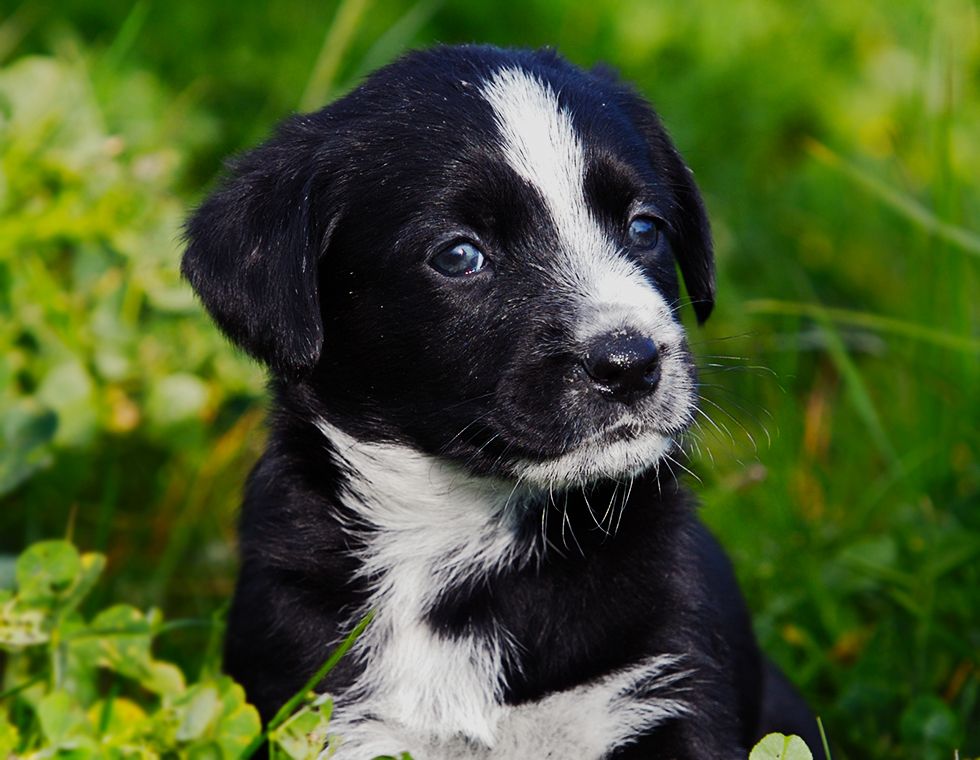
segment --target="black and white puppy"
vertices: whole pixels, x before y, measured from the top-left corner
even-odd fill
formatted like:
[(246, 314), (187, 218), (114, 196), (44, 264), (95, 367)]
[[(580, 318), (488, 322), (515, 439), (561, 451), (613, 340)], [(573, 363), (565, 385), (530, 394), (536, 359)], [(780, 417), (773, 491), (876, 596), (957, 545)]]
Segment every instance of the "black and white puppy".
[(727, 559), (700, 523), (670, 469), (683, 468), (678, 442), (696, 414), (697, 380), (679, 317), (678, 266), (700, 322), (714, 306), (714, 271), (708, 221), (695, 182), (648, 104), (606, 70), (583, 72), (552, 53), (464, 46), (412, 53), (374, 74), (353, 92), (321, 111), (287, 119), (268, 142), (234, 162), (228, 177), (188, 222), (183, 271), (223, 331), (270, 368), (274, 398), (269, 447), (248, 481), (241, 526), (242, 571), (227, 631), (226, 665), (267, 719), (304, 683), (365, 612), (377, 614), (353, 651), (320, 687), (335, 696), (334, 732), (343, 740), (335, 757), (361, 759), (408, 750), (419, 760), (434, 758), (744, 758), (753, 741), (771, 728), (813, 736), (811, 717), (784, 679), (761, 658)]

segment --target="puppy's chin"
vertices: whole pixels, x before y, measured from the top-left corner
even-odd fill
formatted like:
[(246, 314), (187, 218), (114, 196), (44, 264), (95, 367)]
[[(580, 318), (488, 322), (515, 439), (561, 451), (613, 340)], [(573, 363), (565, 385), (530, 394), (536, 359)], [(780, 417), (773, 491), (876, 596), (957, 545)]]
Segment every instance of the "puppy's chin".
[(658, 469), (661, 462), (672, 462), (672, 452), (692, 423), (696, 410), (693, 376), (688, 372), (682, 379), (643, 403), (624, 409), (611, 404), (593, 405), (580, 409), (572, 402), (559, 411), (554, 407), (525, 414), (485, 415), (486, 423), (470, 426), (464, 436), (456, 436), (454, 447), (442, 447), (437, 453), (453, 461), (472, 474), (517, 482), (520, 486), (551, 491), (588, 485), (603, 481), (627, 481), (645, 472)]
[(579, 445), (569, 451), (558, 456), (540, 460), (517, 460), (511, 464), (512, 473), (523, 484), (544, 489), (558, 489), (583, 485), (600, 480), (620, 480), (632, 478), (647, 470), (657, 467), (660, 461), (667, 457), (675, 444), (673, 438), (658, 431), (632, 432), (621, 428)]

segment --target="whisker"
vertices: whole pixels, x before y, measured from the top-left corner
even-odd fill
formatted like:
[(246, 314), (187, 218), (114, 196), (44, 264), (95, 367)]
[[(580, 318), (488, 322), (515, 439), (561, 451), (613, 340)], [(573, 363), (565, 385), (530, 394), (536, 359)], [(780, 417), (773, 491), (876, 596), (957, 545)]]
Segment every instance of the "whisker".
[(453, 443), (471, 427), (487, 417), (492, 413), (492, 410), (488, 410), (474, 419), (457, 432), (456, 434), (440, 447), (440, 452), (445, 453), (451, 445)]
[(620, 508), (619, 513), (613, 533), (614, 535), (618, 535), (619, 528), (629, 500), (635, 480), (635, 475), (630, 475), (630, 482), (625, 494)]
[[(741, 403), (742, 399), (733, 391), (729, 388), (722, 385), (706, 384), (701, 384), (700, 387), (715, 389), (724, 393), (730, 397), (729, 403), (733, 404), (737, 409), (745, 415), (749, 416), (758, 428), (762, 430), (767, 440), (767, 447), (772, 448), (772, 437), (769, 432), (768, 425), (751, 409)], [(761, 413), (768, 418), (768, 422), (775, 423), (775, 418), (768, 409), (762, 408)]]
[(711, 448), (709, 447), (702, 448), (699, 443), (697, 433), (703, 434), (703, 429), (699, 420), (692, 420), (692, 428), (687, 431), (683, 436), (683, 442), (688, 443), (693, 447), (699, 459), (705, 459), (705, 450), (707, 453), (707, 457), (714, 466), (715, 462)]
[(675, 482), (675, 487), (680, 488), (680, 484), (676, 473), (671, 466), (672, 459), (671, 459), (665, 455), (664, 463), (671, 475)]
[(508, 441), (494, 461), (491, 466), (491, 469), (496, 469), (500, 465), (504, 458), (511, 450), (514, 447), (515, 443), (514, 441)]
[(586, 488), (584, 483), (580, 487), (583, 499), (586, 505), (587, 510), (597, 528), (605, 533), (606, 532), (598, 520), (586, 494)]
[(561, 558), (567, 558), (567, 556), (557, 545), (550, 541), (547, 530), (548, 520), (548, 514), (552, 505), (550, 499), (541, 506), (541, 526), (543, 546), (546, 550), (550, 546)]
[(721, 434), (727, 435), (733, 448), (735, 448), (736, 444), (734, 436), (728, 428), (716, 421), (702, 409), (698, 406), (694, 406), (695, 413), (701, 414), (704, 419), (709, 423)]
[[(737, 393), (726, 385), (707, 383), (698, 383), (699, 387), (704, 388), (710, 388), (725, 393), (732, 398), (740, 410), (751, 416), (758, 422), (755, 413), (745, 406), (740, 405), (736, 402), (744, 401)], [(775, 419), (770, 411), (763, 407), (759, 410), (771, 421)]]
[(475, 396), (465, 398), (457, 402), (445, 406), (444, 409), (454, 409), (465, 404), (470, 403), (488, 398), (492, 396), (496, 393), (495, 389), (482, 394), (479, 394)]
[[(702, 354), (697, 358), (704, 359), (726, 360), (733, 361), (750, 361), (749, 357), (734, 355), (719, 354), (715, 355), (709, 354)], [(725, 366), (731, 366), (730, 364)]]
[(689, 341), (689, 345), (694, 346), (737, 340), (741, 340), (758, 337), (758, 333), (754, 332), (747, 332), (737, 334), (712, 338), (702, 338), (696, 341)]
[(464, 467), (467, 468), (474, 463), (481, 453), (496, 440), (502, 435), (500, 433), (496, 433), (485, 442), (474, 452), (467, 457), (464, 463)]
[(699, 394), (699, 398), (703, 401), (711, 405), (720, 411), (732, 420), (735, 424), (739, 426), (753, 446), (753, 450), (757, 455), (759, 452), (758, 446), (751, 433), (748, 429), (740, 420), (719, 404), (704, 395)]
[(778, 375), (775, 371), (768, 367), (763, 365), (729, 365), (713, 362), (698, 365), (698, 371), (700, 375), (711, 374), (741, 372), (760, 375), (768, 375), (778, 380)]
[(601, 519), (602, 526), (605, 526), (607, 517), (609, 518), (610, 526), (608, 530), (603, 527), (603, 532), (608, 536), (612, 527), (612, 520), (615, 513), (614, 510), (615, 498), (618, 492), (620, 485), (619, 479), (617, 479), (607, 507)]
[(520, 474), (517, 478), (512, 489), (504, 503), (503, 511), (506, 512), (509, 506), (510, 502), (514, 495), (517, 491), (521, 484), (525, 476), (524, 474)]
[(541, 512), (542, 517), (541, 522), (541, 530), (544, 537), (544, 546), (549, 546), (557, 552), (560, 557), (567, 559), (568, 555), (560, 549), (559, 549), (557, 544), (553, 543), (549, 537), (548, 539), (548, 513), (552, 506), (550, 502), (545, 504)]
[[(682, 463), (669, 455), (670, 454), (665, 453), (664, 455), (665, 459), (675, 464), (683, 470), (700, 483), (703, 484), (702, 479), (696, 474)], [(676, 475), (675, 480), (676, 482)]]
[[(581, 555), (584, 556), (584, 552), (574, 532), (568, 512), (568, 492), (566, 491), (564, 504), (562, 510), (562, 542), (566, 549), (569, 549), (565, 534), (565, 529), (566, 525)], [(549, 500), (553, 502), (553, 495), (552, 486), (549, 484)]]

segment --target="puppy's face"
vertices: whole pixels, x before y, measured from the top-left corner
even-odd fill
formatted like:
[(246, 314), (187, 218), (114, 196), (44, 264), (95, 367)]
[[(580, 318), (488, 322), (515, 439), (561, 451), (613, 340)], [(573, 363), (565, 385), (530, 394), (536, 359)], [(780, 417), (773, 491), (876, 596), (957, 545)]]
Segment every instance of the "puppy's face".
[(204, 204), (189, 224), (185, 272), (223, 328), (285, 381), (309, 385), (331, 423), (364, 440), (392, 440), (456, 462), (476, 473), (514, 478), (545, 487), (630, 475), (656, 463), (691, 420), (695, 399), (693, 371), (677, 316), (679, 289), (675, 267), (679, 263), (700, 320), (708, 317), (714, 293), (708, 224), (694, 183), (652, 112), (634, 94), (603, 75), (586, 74), (549, 53), (509, 52), (486, 48), (443, 48), (412, 55), (379, 72), (352, 94), (317, 114), (288, 120), (272, 140), (239, 161), (225, 185)]

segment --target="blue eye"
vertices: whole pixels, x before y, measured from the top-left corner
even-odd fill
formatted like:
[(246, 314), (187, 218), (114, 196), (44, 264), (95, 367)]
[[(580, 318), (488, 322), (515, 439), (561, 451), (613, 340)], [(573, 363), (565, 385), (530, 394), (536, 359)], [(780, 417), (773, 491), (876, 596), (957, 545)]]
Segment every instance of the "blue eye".
[(659, 240), (659, 229), (657, 221), (653, 218), (648, 216), (637, 216), (630, 222), (628, 230), (629, 239), (634, 246), (645, 249), (651, 249), (655, 247)]
[(429, 265), (441, 274), (450, 277), (455, 277), (471, 275), (480, 271), (484, 268), (486, 261), (482, 252), (469, 242), (461, 242), (446, 248), (429, 259)]

